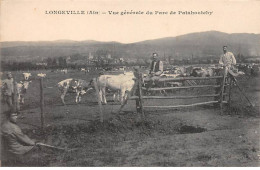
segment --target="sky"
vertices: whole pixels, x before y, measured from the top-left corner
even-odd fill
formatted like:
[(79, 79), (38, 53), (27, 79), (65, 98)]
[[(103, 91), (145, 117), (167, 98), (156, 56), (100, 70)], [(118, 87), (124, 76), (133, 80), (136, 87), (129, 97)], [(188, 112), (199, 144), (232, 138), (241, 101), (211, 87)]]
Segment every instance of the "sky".
[[(129, 43), (166, 37), (172, 37), (189, 33), (214, 30), (229, 33), (260, 33), (260, 0), (177, 0), (173, 1), (167, 0), (126, 0), (122, 1), (116, 0), (21, 0), (0, 0), (1, 5), (0, 34), (1, 41), (35, 41), (74, 40), (79, 41), (86, 40), (109, 41), (117, 41), (123, 43)], [(63, 11), (61, 10), (84, 11), (85, 14), (49, 14), (55, 11)], [(180, 11), (206, 12), (202, 15), (195, 15), (179, 14)], [(145, 12), (142, 14), (119, 15), (120, 13), (126, 11), (138, 11)], [(89, 11), (96, 11), (100, 14), (86, 14)], [(168, 12), (160, 15), (154, 13), (155, 11)], [(120, 12), (119, 14), (111, 15), (108, 11)], [(148, 15), (146, 11), (153, 12), (153, 15)], [(170, 14), (171, 11), (176, 12), (176, 14)], [(209, 12), (214, 12), (209, 15)]]

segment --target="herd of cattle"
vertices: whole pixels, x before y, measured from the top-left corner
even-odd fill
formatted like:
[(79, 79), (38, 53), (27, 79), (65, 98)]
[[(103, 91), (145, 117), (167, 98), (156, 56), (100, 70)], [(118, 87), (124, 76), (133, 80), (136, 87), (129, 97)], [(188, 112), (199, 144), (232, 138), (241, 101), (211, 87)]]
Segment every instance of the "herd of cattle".
[[(96, 83), (99, 91), (100, 98), (102, 103), (107, 104), (106, 95), (107, 90), (114, 92), (114, 100), (119, 100), (122, 105), (127, 98), (135, 83), (134, 78), (135, 77), (134, 72), (130, 71), (115, 75), (113, 75), (104, 73), (95, 78)], [(219, 74), (222, 69), (223, 68), (213, 65), (207, 67), (179, 66), (168, 68), (161, 74), (161, 77), (166, 78), (171, 78), (191, 76), (196, 77), (204, 77), (215, 76)], [(60, 99), (65, 106), (65, 97), (67, 93), (76, 93), (76, 97), (75, 102), (77, 103), (81, 101), (81, 97), (85, 94), (90, 90), (94, 89), (94, 83), (93, 78), (89, 83), (85, 80), (72, 78), (69, 78), (56, 83), (58, 88), (61, 93)], [(30, 78), (33, 75), (30, 73), (23, 73), (23, 80), (16, 84), (18, 100), (22, 105), (24, 102), (24, 97), (31, 81)], [(254, 75), (259, 73), (259, 66), (255, 64), (237, 64), (237, 71), (241, 73), (241, 74)], [(5, 80), (1, 80), (0, 85), (2, 94), (6, 87), (5, 84)], [(43, 73), (38, 73), (37, 77), (45, 78), (47, 75)], [(59, 71), (64, 74), (68, 74), (68, 69), (63, 69)], [(90, 70), (86, 69), (79, 70), (86, 73)], [(144, 74), (144, 79), (149, 77), (149, 74)], [(1, 78), (3, 73), (1, 71)], [(178, 84), (179, 87), (182, 84)]]

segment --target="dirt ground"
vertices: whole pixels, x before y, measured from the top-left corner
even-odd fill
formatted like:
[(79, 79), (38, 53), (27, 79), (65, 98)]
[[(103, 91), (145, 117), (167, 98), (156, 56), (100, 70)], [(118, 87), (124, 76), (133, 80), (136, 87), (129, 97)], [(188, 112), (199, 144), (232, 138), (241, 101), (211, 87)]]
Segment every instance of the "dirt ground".
[[(60, 151), (41, 147), (38, 152), (32, 153), (32, 159), (15, 162), (2, 161), (2, 166), (89, 166), (93, 167), (102, 166), (139, 166), (143, 167), (166, 166), (182, 167), (207, 166), (259, 166), (260, 156), (260, 119), (259, 100), (260, 94), (259, 77), (245, 77), (239, 78), (239, 83), (255, 107), (249, 107), (248, 103), (241, 94), (236, 86), (234, 86), (232, 96), (232, 104), (230, 108), (226, 106), (222, 115), (219, 109), (210, 105), (183, 109), (145, 109), (146, 119), (142, 120), (139, 114), (135, 112), (135, 101), (129, 101), (120, 114), (118, 112), (120, 105), (111, 101), (111, 95), (108, 105), (103, 105), (104, 115), (104, 123), (99, 122), (99, 113), (95, 93), (91, 92), (84, 97), (82, 103), (76, 105), (74, 102), (74, 95), (69, 94), (66, 98), (67, 106), (62, 106), (55, 84), (64, 79), (70, 77), (77, 77), (81, 78), (87, 76), (83, 74), (74, 73), (58, 76), (53, 73), (48, 72), (48, 77), (45, 82), (45, 106), (44, 110), (45, 116), (45, 129), (43, 132), (40, 127), (40, 115), (38, 90), (39, 85), (37, 80), (33, 80), (32, 84), (25, 99), (25, 104), (22, 108), (18, 123), (26, 134), (32, 138), (48, 144), (74, 150)], [(157, 101), (145, 101), (146, 105), (172, 104), (171, 99), (165, 102)], [(85, 78), (89, 80), (96, 75), (92, 74)]]

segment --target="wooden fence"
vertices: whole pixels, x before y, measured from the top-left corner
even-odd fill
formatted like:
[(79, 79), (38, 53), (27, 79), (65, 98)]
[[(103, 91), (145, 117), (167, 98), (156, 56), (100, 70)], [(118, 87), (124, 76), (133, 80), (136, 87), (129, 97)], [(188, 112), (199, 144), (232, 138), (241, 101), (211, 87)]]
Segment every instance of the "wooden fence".
[[(144, 116), (144, 109), (147, 108), (182, 108), (196, 106), (212, 104), (218, 105), (222, 114), (223, 110), (223, 103), (230, 103), (231, 95), (230, 93), (231, 89), (231, 78), (229, 82), (228, 82), (226, 70), (224, 67), (224, 72), (222, 76), (204, 77), (190, 77), (168, 78), (158, 78), (155, 82), (161, 82), (164, 84), (168, 84), (164, 82), (182, 82), (182, 84), (188, 84), (188, 86), (171, 87), (167, 86), (159, 87), (154, 87), (148, 88), (143, 86), (146, 83), (151, 83), (152, 80), (148, 78), (143, 78), (142, 74), (138, 71), (135, 75), (135, 80), (136, 82), (134, 90), (134, 94), (128, 99), (132, 100), (136, 100), (136, 108), (139, 113)], [(144, 91), (155, 92), (153, 91), (173, 90), (194, 89), (197, 88), (210, 88), (215, 92), (212, 94), (197, 95), (169, 96), (154, 96), (144, 95)], [(188, 104), (169, 105), (167, 106), (153, 105), (151, 106), (145, 105), (144, 100), (149, 100), (158, 99), (162, 100), (169, 99), (173, 100), (178, 99), (193, 99), (196, 98), (215, 98), (212, 100)], [(193, 81), (201, 81), (202, 79), (205, 83), (208, 80), (215, 80), (213, 84), (198, 84)], [(229, 97), (228, 101), (224, 100), (225, 96)]]

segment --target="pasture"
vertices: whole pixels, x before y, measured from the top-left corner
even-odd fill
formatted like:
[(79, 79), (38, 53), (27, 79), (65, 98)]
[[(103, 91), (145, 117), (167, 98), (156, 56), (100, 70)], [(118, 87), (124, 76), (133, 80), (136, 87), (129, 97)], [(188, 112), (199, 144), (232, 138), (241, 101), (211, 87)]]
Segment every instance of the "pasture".
[[(112, 94), (108, 98), (108, 105), (103, 105), (104, 117), (104, 123), (99, 122), (98, 115), (99, 110), (95, 93), (95, 91), (90, 91), (83, 95), (82, 100), (80, 104), (75, 104), (75, 94), (68, 94), (65, 99), (67, 105), (63, 107), (60, 97), (60, 93), (57, 87), (57, 83), (68, 78), (79, 78), (89, 81), (94, 77), (98, 77), (98, 72), (91, 72), (86, 74), (76, 70), (69, 70), (67, 75), (59, 72), (53, 72), (48, 71), (31, 71), (32, 75), (31, 79), (32, 81), (25, 97), (25, 104), (21, 106), (21, 113), (19, 117), (18, 123), (25, 133), (32, 138), (39, 140), (51, 145), (68, 148), (77, 148), (72, 152), (64, 152), (41, 148), (42, 152), (34, 154), (32, 159), (22, 163), (14, 164), (9, 164), (2, 161), (2, 166), (123, 166), (242, 166), (259, 166), (260, 152), (259, 140), (260, 138), (259, 115), (260, 86), (259, 77), (242, 77), (238, 78), (239, 83), (250, 99), (255, 105), (253, 108), (249, 107), (247, 102), (235, 86), (232, 95), (232, 105), (230, 110), (225, 107), (224, 114), (220, 114), (220, 108), (215, 108), (211, 105), (177, 109), (145, 109), (146, 120), (142, 122), (138, 113), (136, 114), (135, 101), (130, 100), (121, 113), (117, 113), (121, 105), (112, 101)], [(40, 84), (36, 75), (39, 73), (46, 73), (47, 75), (43, 82), (45, 109), (44, 107), (45, 121), (45, 129), (43, 132), (40, 127)], [(174, 103), (170, 100), (155, 100), (145, 101), (147, 105), (169, 105)], [(186, 90), (169, 92), (176, 95), (196, 93), (194, 88), (188, 92)], [(13, 72), (14, 77), (18, 82), (22, 77), (22, 72)], [(178, 99), (174, 104), (179, 103), (186, 103), (189, 101), (182, 99)], [(207, 91), (207, 89), (202, 89), (202, 92), (196, 91), (200, 93)], [(192, 99), (193, 102), (200, 99)], [(4, 111), (4, 104), (1, 111)]]

